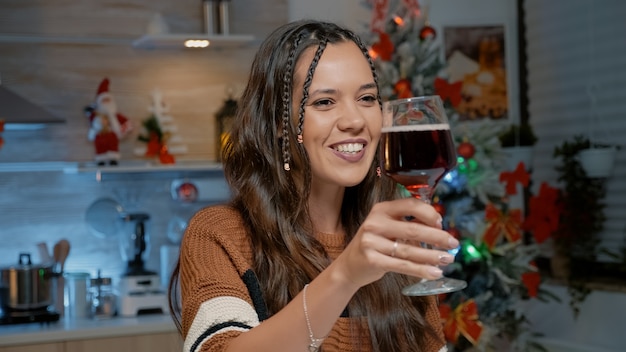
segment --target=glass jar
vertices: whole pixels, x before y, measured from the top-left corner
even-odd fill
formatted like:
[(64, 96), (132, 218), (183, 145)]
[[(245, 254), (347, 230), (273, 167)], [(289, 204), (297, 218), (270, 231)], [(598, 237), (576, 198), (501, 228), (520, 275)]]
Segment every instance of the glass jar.
[(101, 277), (100, 272), (98, 272), (98, 277), (91, 280), (91, 284), (90, 288), (92, 307), (92, 316), (96, 319), (104, 319), (113, 317), (116, 312), (116, 295), (113, 289), (111, 278), (105, 277)]

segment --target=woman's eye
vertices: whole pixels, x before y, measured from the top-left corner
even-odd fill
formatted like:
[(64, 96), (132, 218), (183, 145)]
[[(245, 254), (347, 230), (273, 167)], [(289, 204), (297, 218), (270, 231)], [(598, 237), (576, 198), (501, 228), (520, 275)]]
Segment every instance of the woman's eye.
[(314, 106), (323, 107), (330, 106), (332, 103), (333, 102), (329, 99), (319, 99), (321, 100), (316, 100), (313, 104)]
[(374, 96), (372, 95), (368, 95), (361, 98), (361, 99), (366, 102), (370, 103), (372, 102), (376, 102), (377, 100), (378, 99)]

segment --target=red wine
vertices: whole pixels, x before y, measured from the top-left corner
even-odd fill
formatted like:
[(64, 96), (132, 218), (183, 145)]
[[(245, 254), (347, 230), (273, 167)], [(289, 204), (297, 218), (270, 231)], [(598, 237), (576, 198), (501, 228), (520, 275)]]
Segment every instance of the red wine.
[(404, 186), (415, 196), (422, 198), (430, 197), (432, 192), (442, 177), (449, 171), (456, 166), (456, 152), (448, 124), (434, 124), (432, 125), (414, 125), (398, 126), (383, 128), (381, 139), (380, 157), (381, 163), (381, 168), (385, 174)]

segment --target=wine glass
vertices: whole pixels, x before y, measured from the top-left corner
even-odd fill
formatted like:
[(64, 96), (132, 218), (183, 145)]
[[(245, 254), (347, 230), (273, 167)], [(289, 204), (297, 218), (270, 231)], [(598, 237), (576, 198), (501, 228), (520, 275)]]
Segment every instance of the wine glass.
[[(380, 155), (381, 169), (384, 174), (405, 187), (412, 196), (430, 204), (436, 187), (445, 174), (455, 167), (457, 158), (448, 120), (441, 98), (436, 96), (417, 97), (388, 101), (383, 103), (383, 123), (380, 147)], [(413, 285), (404, 288), (402, 293), (411, 296), (422, 296), (457, 291), (468, 286), (465, 281), (444, 277), (434, 280), (423, 280)], [(423, 247), (432, 248), (428, 244), (422, 243)]]

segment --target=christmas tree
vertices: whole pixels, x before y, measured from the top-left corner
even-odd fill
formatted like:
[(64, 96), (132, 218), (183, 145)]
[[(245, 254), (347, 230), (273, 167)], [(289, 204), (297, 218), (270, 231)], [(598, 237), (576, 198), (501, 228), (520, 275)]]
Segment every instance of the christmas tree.
[(427, 15), (416, 0), (372, 0), (366, 4), (372, 11), (370, 30), (365, 36), (378, 73), (383, 101), (425, 95), (439, 95), (444, 99), (457, 149), (458, 165), (438, 186), (434, 205), (444, 217), (444, 227), (461, 241), (461, 247), (455, 263), (446, 268), (446, 275), (466, 280), (468, 284), (466, 289), (440, 297), (440, 310), (450, 350), (456, 351), (477, 350), (504, 350), (500, 342), (506, 343), (509, 350), (525, 350), (536, 346), (528, 338), (529, 331), (526, 318), (521, 310), (520, 302), (530, 299), (555, 298), (540, 288), (542, 278), (533, 260), (539, 255), (539, 243), (545, 241), (545, 237), (535, 238), (535, 230), (540, 229), (541, 237), (554, 230), (544, 219), (553, 219), (557, 211), (549, 206), (556, 203), (551, 197), (555, 190), (544, 184), (539, 196), (530, 197), (531, 210), (525, 209), (524, 193), (529, 194), (530, 174), (525, 163), (513, 163), (501, 147), (499, 137), (507, 126), (488, 117), (460, 121), (457, 108), (463, 101), (463, 81), (449, 82), (449, 68), (442, 58), (436, 39), (438, 33), (428, 20)]
[(138, 141), (145, 143), (146, 147), (139, 147), (135, 149), (135, 154), (151, 158), (158, 157), (161, 164), (171, 164), (175, 163), (175, 159), (174, 154), (181, 154), (187, 152), (187, 146), (181, 143), (181, 138), (176, 134), (177, 128), (173, 118), (169, 114), (169, 106), (164, 102), (162, 94), (159, 89), (154, 89), (151, 95), (151, 105), (147, 108), (151, 113), (149, 117), (142, 121), (143, 133), (138, 135)]

